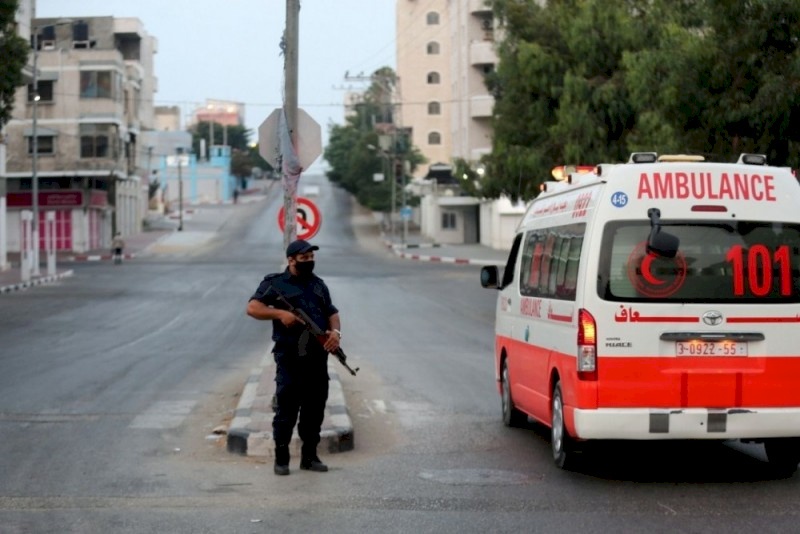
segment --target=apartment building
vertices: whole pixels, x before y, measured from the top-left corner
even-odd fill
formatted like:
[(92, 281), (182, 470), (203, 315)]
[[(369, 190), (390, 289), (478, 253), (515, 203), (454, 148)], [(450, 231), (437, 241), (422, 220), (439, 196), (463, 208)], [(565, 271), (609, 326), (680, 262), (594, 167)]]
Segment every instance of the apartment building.
[(411, 133), (411, 142), (428, 159), (428, 164), (420, 166), (414, 174), (419, 178), (428, 175), (431, 165), (450, 165), (453, 145), (451, 126), (453, 107), (451, 56), (453, 52), (450, 31), (449, 0), (398, 0), (396, 8), (396, 70), (399, 90), (396, 96), (396, 120), (398, 125), (406, 128)]
[(430, 162), (416, 173), (417, 182), (411, 187), (424, 197), (417, 217), (423, 234), (444, 243), (480, 243), (494, 217), (482, 217), (481, 200), (460, 195), (459, 178), (452, 175), (454, 159), (462, 159), (474, 165), (491, 150), (493, 99), (485, 85), (485, 77), (495, 69), (497, 57), (494, 47), (494, 24), (491, 8), (485, 0), (397, 0), (397, 72), (403, 90), (399, 98), (404, 126), (411, 129), (413, 142)]
[[(46, 212), (54, 211), (56, 219), (56, 249), (79, 252), (109, 246), (114, 233), (125, 235), (140, 231), (147, 198), (143, 183), (145, 152), (139, 141), (140, 132), (154, 128), (154, 95), (157, 90), (157, 80), (154, 75), (154, 56), (157, 51), (157, 40), (146, 32), (141, 22), (134, 18), (89, 17), (78, 19), (33, 18), (30, 27), (32, 45), (32, 82), (17, 91), (12, 120), (7, 125), (7, 165), (6, 176), (7, 203), (6, 232), (9, 251), (20, 251), (20, 211), (32, 209), (35, 175), (40, 228), (45, 220)], [(40, 248), (44, 248), (44, 235), (40, 231)]]
[(493, 71), (497, 63), (497, 55), (495, 49), (495, 31), (492, 11), (486, 0), (449, 0), (449, 25), (452, 54), (451, 78), (453, 105), (451, 129), (452, 135), (452, 157), (475, 163), (484, 155), (491, 151), (492, 137), (491, 119), (494, 101), (485, 84), (485, 76)]

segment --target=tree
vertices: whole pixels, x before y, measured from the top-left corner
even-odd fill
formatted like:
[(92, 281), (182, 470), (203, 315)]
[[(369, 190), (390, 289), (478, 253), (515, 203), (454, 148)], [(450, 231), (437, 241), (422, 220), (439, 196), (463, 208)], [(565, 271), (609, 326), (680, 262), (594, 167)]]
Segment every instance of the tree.
[(0, 5), (0, 57), (2, 57), (2, 68), (0, 68), (0, 130), (10, 119), (13, 108), (16, 89), (24, 83), (22, 70), (27, 62), (30, 49), (29, 43), (17, 35), (15, 17), (18, 7), (18, 0), (4, 0)]
[[(375, 211), (391, 211), (391, 199), (392, 185), (389, 179), (377, 182), (372, 177), (381, 172), (388, 178), (391, 164), (407, 161), (412, 171), (425, 160), (418, 149), (410, 144), (407, 133), (395, 126), (391, 98), (396, 80), (394, 72), (387, 66), (376, 71), (372, 76), (372, 85), (363, 93), (362, 101), (355, 106), (353, 114), (347, 117), (345, 125), (330, 125), (329, 140), (324, 152), (324, 158), (330, 165), (327, 175), (330, 180), (354, 195), (361, 204)], [(385, 153), (380, 150), (379, 133), (393, 136), (396, 144)], [(403, 176), (395, 174), (400, 182)]]
[(498, 46), (499, 64), (486, 83), (495, 97), (493, 151), (485, 159), (486, 177), (480, 181), (482, 195), (532, 199), (554, 165), (625, 161), (630, 151), (681, 152), (705, 155), (709, 159), (734, 162), (741, 152), (766, 153), (771, 164), (800, 167), (800, 129), (794, 126), (800, 118), (800, 4), (792, 0), (627, 0), (612, 3), (599, 0), (550, 0), (544, 8), (535, 0), (494, 0), (492, 9), (506, 37)]

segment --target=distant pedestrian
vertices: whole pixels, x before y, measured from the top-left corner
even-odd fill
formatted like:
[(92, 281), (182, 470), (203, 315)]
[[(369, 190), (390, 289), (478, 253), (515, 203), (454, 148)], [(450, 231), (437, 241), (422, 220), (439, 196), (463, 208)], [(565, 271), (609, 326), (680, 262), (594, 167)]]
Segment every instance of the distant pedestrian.
[(238, 201), (239, 191), (237, 187), (233, 192), (233, 202), (235, 205)]
[[(296, 240), (287, 247), (286, 254), (288, 265), (285, 271), (267, 275), (248, 302), (247, 315), (260, 320), (273, 320), (274, 357), (276, 364), (276, 399), (273, 421), (273, 437), (275, 445), (274, 474), (289, 475), (289, 447), (295, 424), (299, 415), (298, 434), (302, 441), (300, 468), (323, 473), (329, 469), (319, 458), (316, 453), (328, 394), (327, 354), (338, 349), (341, 336), (339, 312), (332, 302), (328, 287), (322, 279), (312, 273), (315, 265), (314, 252), (320, 248), (303, 240)], [(321, 328), (327, 330), (324, 345), (304, 327), (301, 321), (279, 300), (276, 288), (294, 308), (302, 309)]]
[(112, 250), (113, 260), (115, 264), (121, 264), (123, 257), (123, 252), (125, 244), (124, 240), (122, 238), (120, 233), (117, 233), (114, 238), (112, 242)]

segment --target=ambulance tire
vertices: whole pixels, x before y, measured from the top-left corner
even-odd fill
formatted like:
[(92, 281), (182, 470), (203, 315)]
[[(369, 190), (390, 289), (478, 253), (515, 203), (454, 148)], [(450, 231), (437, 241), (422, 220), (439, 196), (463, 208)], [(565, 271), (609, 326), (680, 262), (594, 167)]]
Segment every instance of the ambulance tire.
[(577, 463), (576, 452), (574, 449), (574, 441), (569, 435), (566, 428), (564, 420), (564, 414), (563, 395), (561, 390), (560, 381), (556, 381), (553, 390), (551, 410), (551, 447), (554, 461), (557, 467), (567, 470), (573, 469)]
[(787, 478), (792, 476), (796, 471), (800, 462), (800, 439), (796, 438), (775, 438), (765, 440), (764, 444), (767, 457), (770, 465), (776, 472), (779, 476)]
[(527, 416), (522, 412), (516, 409), (511, 396), (510, 383), (510, 377), (507, 363), (504, 359), (501, 372), (501, 387), (502, 415), (505, 426), (512, 427), (521, 427), (527, 423)]

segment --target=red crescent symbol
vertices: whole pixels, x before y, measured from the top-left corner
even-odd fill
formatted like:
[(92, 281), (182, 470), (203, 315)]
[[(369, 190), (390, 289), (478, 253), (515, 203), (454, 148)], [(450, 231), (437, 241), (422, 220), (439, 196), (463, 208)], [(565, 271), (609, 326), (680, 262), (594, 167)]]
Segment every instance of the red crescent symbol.
[(665, 281), (657, 278), (652, 274), (651, 269), (650, 271), (652, 262), (656, 259), (656, 255), (651, 253), (647, 253), (643, 258), (641, 264), (641, 272), (642, 276), (649, 284), (656, 285), (664, 285)]

